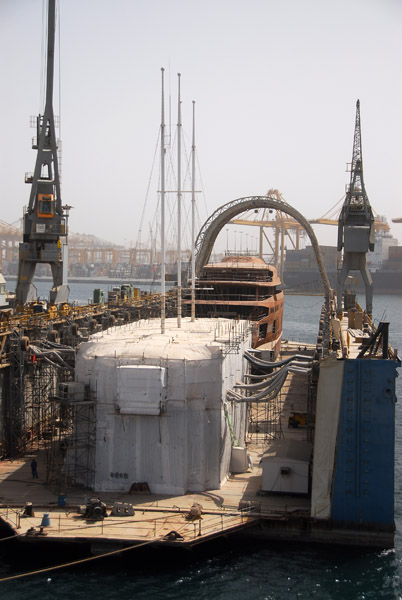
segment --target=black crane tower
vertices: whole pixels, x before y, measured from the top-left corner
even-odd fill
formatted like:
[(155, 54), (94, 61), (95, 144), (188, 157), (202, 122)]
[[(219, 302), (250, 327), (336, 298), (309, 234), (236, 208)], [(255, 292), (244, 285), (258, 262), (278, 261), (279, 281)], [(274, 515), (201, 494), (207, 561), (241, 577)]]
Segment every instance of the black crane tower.
[(32, 283), (37, 263), (50, 263), (53, 281), (49, 299), (51, 303), (60, 303), (68, 301), (69, 289), (67, 283), (67, 269), (68, 265), (67, 254), (68, 213), (70, 207), (62, 206), (60, 188), (58, 158), (57, 154), (58, 142), (56, 137), (53, 107), (54, 54), (55, 42), (55, 0), (49, 0), (48, 13), (47, 63), (46, 96), (44, 114), (37, 117), (37, 134), (32, 147), (37, 150), (35, 169), (34, 173), (26, 177), (25, 182), (31, 184), (29, 203), (24, 213), (23, 226), (23, 241), (19, 246), (19, 266), (16, 290), (16, 300), (19, 305), (36, 300), (36, 288)]
[(338, 251), (343, 250), (343, 262), (341, 271), (338, 275), (337, 292), (337, 313), (342, 314), (342, 299), (346, 278), (349, 272), (355, 270), (360, 271), (365, 285), (366, 301), (366, 312), (372, 315), (373, 284), (366, 260), (367, 251), (374, 251), (374, 216), (366, 193), (363, 176), (363, 170), (360, 117), (360, 101), (357, 99), (353, 151), (350, 182), (338, 221)]

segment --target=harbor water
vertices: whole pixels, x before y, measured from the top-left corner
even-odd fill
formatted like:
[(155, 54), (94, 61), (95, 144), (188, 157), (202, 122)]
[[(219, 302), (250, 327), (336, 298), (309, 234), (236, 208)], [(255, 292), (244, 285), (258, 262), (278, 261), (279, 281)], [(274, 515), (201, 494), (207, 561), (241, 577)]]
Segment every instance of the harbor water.
[[(28, 562), (10, 565), (5, 559), (0, 566), (0, 597), (9, 600), (33, 600), (106, 598), (110, 600), (206, 599), (233, 600), (332, 599), (347, 600), (402, 599), (402, 501), (400, 493), (402, 481), (402, 372), (396, 386), (399, 402), (396, 407), (396, 472), (395, 519), (397, 528), (394, 549), (383, 551), (361, 551), (301, 544), (231, 542), (195, 555), (171, 552), (168, 557), (163, 553), (156, 552), (141, 561), (133, 550), (120, 560), (96, 562), (38, 574), (11, 581), (3, 581), (10, 575), (30, 571), (32, 565)], [(315, 343), (322, 301), (322, 297), (287, 295), (285, 299), (284, 330), (282, 337), (306, 343)], [(390, 322), (390, 344), (402, 354), (402, 303), (400, 297), (380, 295), (374, 297), (374, 317), (376, 324), (381, 320)], [(70, 284), (72, 301), (85, 302), (92, 294), (92, 287), (86, 284)], [(53, 556), (46, 564), (58, 564), (57, 556)], [(46, 293), (37, 287), (42, 296)], [(3, 545), (2, 555), (7, 552)]]

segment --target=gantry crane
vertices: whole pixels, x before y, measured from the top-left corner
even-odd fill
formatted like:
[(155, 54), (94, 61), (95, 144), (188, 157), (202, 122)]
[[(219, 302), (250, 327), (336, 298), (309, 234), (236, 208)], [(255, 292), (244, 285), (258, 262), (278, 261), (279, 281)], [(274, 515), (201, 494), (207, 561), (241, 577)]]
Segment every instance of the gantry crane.
[[(281, 278), (283, 279), (284, 261), (284, 254), (285, 236), (287, 236), (295, 249), (300, 249), (300, 239), (305, 233), (303, 226), (295, 219), (279, 210), (276, 211), (275, 218), (271, 219), (269, 213), (273, 213), (273, 210), (264, 209), (261, 217), (254, 215), (255, 219), (250, 215), (245, 214), (243, 218), (230, 220), (231, 224), (255, 226), (259, 227), (260, 232), (259, 239), (259, 254), (262, 258), (264, 236), (271, 249), (274, 256), (274, 266), (277, 268)], [(278, 190), (271, 189), (267, 192), (267, 196), (275, 198), (281, 202), (285, 202)], [(265, 233), (264, 228), (269, 228), (274, 229), (275, 237), (274, 247), (271, 242)], [(296, 239), (295, 243), (291, 235), (294, 231)], [(256, 209), (255, 213), (259, 213)]]
[(366, 297), (366, 310), (370, 315), (372, 311), (373, 284), (366, 260), (367, 251), (374, 251), (374, 216), (366, 193), (363, 176), (363, 168), (361, 138), (360, 109), (360, 101), (357, 99), (353, 151), (350, 182), (339, 218), (338, 231), (338, 250), (343, 250), (343, 265), (338, 277), (337, 294), (337, 313), (342, 314), (342, 299), (345, 281), (350, 270), (360, 270), (365, 285)]
[(17, 303), (22, 304), (36, 299), (36, 288), (32, 283), (37, 263), (50, 263), (54, 285), (50, 291), (50, 302), (55, 303), (67, 302), (69, 291), (67, 283), (67, 242), (68, 206), (62, 206), (61, 197), (53, 105), (54, 52), (55, 44), (55, 0), (49, 0), (48, 9), (47, 69), (46, 90), (46, 98), (44, 114), (37, 117), (37, 136), (33, 143), (33, 148), (37, 150), (35, 169), (34, 174), (25, 177), (26, 182), (31, 184), (29, 203), (24, 213), (23, 226), (23, 241), (19, 247), (19, 265), (16, 292)]

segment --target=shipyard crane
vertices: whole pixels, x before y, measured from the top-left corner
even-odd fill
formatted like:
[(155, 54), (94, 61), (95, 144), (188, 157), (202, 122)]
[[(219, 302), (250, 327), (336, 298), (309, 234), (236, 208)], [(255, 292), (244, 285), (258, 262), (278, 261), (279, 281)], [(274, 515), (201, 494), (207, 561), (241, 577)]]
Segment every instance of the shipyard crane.
[(46, 263), (50, 265), (53, 279), (53, 286), (50, 292), (50, 302), (55, 303), (67, 302), (69, 291), (67, 283), (67, 229), (69, 206), (62, 206), (61, 197), (53, 105), (54, 54), (55, 42), (55, 0), (49, 0), (48, 9), (47, 68), (46, 89), (46, 97), (44, 113), (36, 118), (37, 136), (33, 141), (32, 147), (37, 150), (35, 169), (34, 173), (26, 176), (25, 181), (31, 184), (29, 203), (24, 213), (23, 224), (23, 241), (19, 246), (19, 263), (16, 296), (17, 304), (36, 300), (36, 288), (32, 283), (37, 263)]
[(367, 251), (374, 251), (374, 216), (366, 193), (363, 176), (363, 168), (361, 138), (360, 111), (360, 101), (357, 99), (353, 151), (350, 182), (341, 211), (338, 224), (338, 251), (343, 250), (343, 265), (338, 277), (337, 294), (337, 313), (342, 314), (342, 297), (347, 274), (352, 270), (359, 270), (362, 275), (365, 286), (366, 298), (366, 312), (372, 315), (373, 284), (366, 260)]
[[(276, 211), (275, 218), (271, 219), (270, 214), (273, 213), (273, 209), (263, 209), (261, 218), (258, 210), (254, 210), (250, 211), (240, 218), (235, 218), (230, 221), (231, 224), (253, 226), (258, 226), (260, 231), (259, 242), (259, 256), (262, 257), (263, 253), (263, 244), (264, 238), (270, 247), (274, 258), (274, 265), (278, 270), (281, 278), (283, 279), (284, 261), (285, 236), (287, 236), (294, 248), (298, 250), (300, 246), (300, 239), (305, 233), (304, 227), (297, 220), (278, 209)], [(267, 193), (267, 197), (275, 198), (286, 205), (286, 203), (279, 191), (275, 189), (270, 189)], [(265, 232), (265, 228), (269, 228), (274, 229), (275, 238), (274, 247)], [(295, 233), (296, 242), (295, 244), (290, 233)]]

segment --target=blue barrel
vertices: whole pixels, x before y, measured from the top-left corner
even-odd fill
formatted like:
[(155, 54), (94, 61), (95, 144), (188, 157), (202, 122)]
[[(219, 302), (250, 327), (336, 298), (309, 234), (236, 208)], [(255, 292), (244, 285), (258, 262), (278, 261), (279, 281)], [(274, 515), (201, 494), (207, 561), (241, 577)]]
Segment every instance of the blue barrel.
[(58, 497), (58, 506), (61, 507), (65, 507), (66, 503), (66, 495), (62, 494), (61, 493)]
[(44, 527), (50, 526), (50, 522), (49, 513), (44, 513), (42, 519), (41, 526)]

